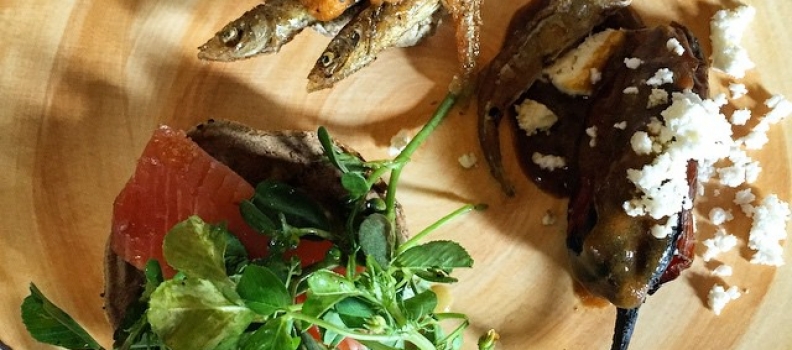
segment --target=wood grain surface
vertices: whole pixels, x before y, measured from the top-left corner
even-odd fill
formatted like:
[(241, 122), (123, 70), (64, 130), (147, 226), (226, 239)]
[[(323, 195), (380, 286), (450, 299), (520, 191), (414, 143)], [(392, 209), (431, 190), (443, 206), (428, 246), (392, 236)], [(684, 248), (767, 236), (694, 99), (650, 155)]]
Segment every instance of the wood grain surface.
[[(32, 281), (57, 304), (69, 312), (107, 347), (112, 335), (102, 312), (102, 252), (110, 226), (112, 202), (132, 172), (135, 161), (155, 126), (163, 123), (184, 129), (209, 118), (233, 119), (261, 129), (316, 129), (320, 124), (370, 159), (386, 158), (389, 139), (401, 129), (418, 130), (443, 96), (456, 67), (452, 27), (446, 23), (435, 36), (417, 47), (385, 51), (374, 64), (329, 90), (310, 94), (305, 91), (307, 73), (329, 39), (307, 30), (275, 55), (228, 64), (200, 62), (195, 49), (226, 23), (255, 5), (257, 0), (105, 0), (0, 0), (0, 211), (0, 340), (16, 350), (49, 348), (32, 340), (21, 323), (19, 307)], [(493, 327), (502, 335), (502, 349), (607, 349), (610, 342), (615, 309), (586, 307), (575, 295), (567, 267), (564, 240), (566, 201), (545, 195), (522, 176), (510, 146), (505, 151), (508, 175), (516, 181), (517, 197), (507, 199), (490, 178), (483, 163), (468, 171), (460, 167), (456, 158), (471, 151), (481, 157), (475, 137), (475, 102), (457, 109), (422, 148), (404, 172), (399, 196), (406, 209), (409, 227), (417, 231), (465, 202), (484, 202), (491, 207), (486, 212), (472, 214), (444, 228), (435, 238), (453, 238), (468, 247), (476, 261), (474, 268), (457, 274), (461, 281), (453, 287), (455, 310), (469, 314), (472, 325), (465, 346), (473, 349), (476, 335)], [(717, 259), (734, 267), (733, 277), (712, 277), (708, 271), (719, 263), (695, 262), (694, 267), (651, 297), (642, 309), (632, 349), (792, 349), (792, 266), (776, 268), (748, 264), (751, 253), (745, 246), (749, 222), (739, 217), (725, 227), (741, 239), (740, 247)], [(789, 0), (751, 0), (758, 13), (743, 42), (758, 66), (745, 77), (751, 95), (738, 104), (761, 111), (761, 103), (774, 92), (792, 97), (792, 32), (787, 29), (792, 7)], [(679, 21), (691, 27), (709, 53), (709, 18), (717, 9), (734, 3), (714, 0), (634, 0), (634, 6), (651, 22)], [(764, 164), (759, 181), (752, 185), (760, 197), (772, 193), (790, 201), (790, 130), (790, 120), (772, 129), (766, 150), (750, 154)], [(529, 1), (484, 0), (484, 28), (481, 63), (489, 61), (499, 48), (508, 18), (518, 6)], [(716, 317), (706, 306), (707, 292), (715, 282), (747, 289), (746, 293)], [(709, 187), (708, 198), (699, 202), (700, 212), (731, 202), (732, 189), (716, 197)], [(711, 238), (716, 228), (699, 219), (699, 239)], [(557, 214), (560, 222), (546, 227), (539, 223), (547, 210)], [(729, 79), (714, 74), (713, 86), (720, 86)], [(792, 261), (792, 247), (785, 248), (786, 261)]]

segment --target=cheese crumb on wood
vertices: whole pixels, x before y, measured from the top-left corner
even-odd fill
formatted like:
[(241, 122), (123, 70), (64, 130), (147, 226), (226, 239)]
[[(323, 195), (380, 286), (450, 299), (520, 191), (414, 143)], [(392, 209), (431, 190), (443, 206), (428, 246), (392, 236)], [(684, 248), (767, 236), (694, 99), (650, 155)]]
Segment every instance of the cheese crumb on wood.
[(546, 155), (535, 151), (532, 155), (532, 161), (536, 164), (541, 168), (547, 170), (552, 171), (558, 168), (562, 168), (566, 166), (566, 159), (560, 156)]
[(750, 262), (756, 264), (780, 266), (784, 264), (783, 253), (783, 247), (780, 242), (786, 239), (787, 235), (786, 224), (790, 219), (790, 209), (788, 204), (782, 201), (775, 195), (769, 195), (763, 199), (761, 203), (754, 208), (753, 215), (753, 222), (749, 234), (748, 247), (756, 251)]
[(715, 315), (720, 315), (720, 314), (724, 308), (730, 301), (738, 299), (741, 295), (738, 288), (735, 286), (726, 289), (722, 286), (716, 283), (709, 292), (708, 297), (708, 305)]
[(753, 216), (754, 208), (755, 207), (751, 204), (755, 201), (756, 197), (752, 192), (752, 188), (746, 188), (735, 193), (735, 197), (733, 201), (736, 205), (740, 206), (741, 209), (746, 216), (751, 217)]
[(744, 96), (748, 93), (747, 89), (745, 85), (741, 83), (730, 83), (729, 88), (731, 94), (731, 98), (734, 99), (738, 99)]
[(401, 129), (397, 134), (392, 137), (390, 141), (389, 154), (391, 156), (397, 156), (406, 146), (411, 140), (412, 136), (409, 130), (405, 129)]
[(720, 265), (711, 271), (712, 276), (725, 277), (732, 276), (733, 274), (733, 269), (731, 266), (727, 265)]
[(730, 210), (726, 210), (720, 207), (715, 207), (710, 210), (708, 217), (710, 221), (713, 225), (720, 225), (724, 223), (733, 219), (733, 215)]
[(742, 109), (738, 109), (733, 112), (731, 116), (730, 121), (733, 125), (744, 125), (750, 120), (751, 116), (751, 110), (747, 109), (748, 108), (744, 108)]
[(742, 5), (732, 10), (721, 9), (715, 13), (710, 22), (710, 37), (712, 44), (712, 55), (711, 59), (713, 68), (720, 70), (735, 78), (743, 78), (747, 70), (754, 68), (754, 64), (749, 57), (747, 50), (741, 46), (741, 41), (747, 26), (751, 23), (755, 16), (756, 10), (752, 6)]
[(477, 158), (474, 153), (470, 152), (472, 153), (467, 153), (460, 156), (458, 159), (459, 164), (464, 168), (467, 169), (473, 168), (477, 163)]
[(757, 125), (746, 135), (735, 141), (739, 144), (743, 144), (746, 149), (753, 150), (761, 149), (769, 140), (767, 133), (772, 125), (777, 123), (783, 120), (792, 113), (792, 102), (788, 101), (785, 97), (779, 94), (775, 94), (766, 100), (764, 104), (771, 109), (768, 113), (764, 115)]
[(533, 135), (541, 131), (548, 132), (551, 127), (559, 120), (558, 116), (549, 109), (546, 105), (530, 99), (525, 99), (521, 104), (514, 106), (517, 113), (516, 117), (520, 128), (529, 136)]
[(737, 245), (737, 240), (736, 236), (729, 234), (723, 229), (719, 228), (716, 232), (715, 236), (712, 238), (704, 240), (702, 243), (707, 249), (702, 256), (703, 261), (709, 261), (721, 254), (729, 251)]

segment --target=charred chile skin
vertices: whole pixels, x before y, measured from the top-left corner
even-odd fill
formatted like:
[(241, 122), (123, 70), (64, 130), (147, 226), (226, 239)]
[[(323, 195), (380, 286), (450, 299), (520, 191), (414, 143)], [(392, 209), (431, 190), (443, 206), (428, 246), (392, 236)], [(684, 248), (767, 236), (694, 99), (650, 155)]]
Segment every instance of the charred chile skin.
[[(707, 96), (707, 66), (696, 41), (685, 27), (673, 24), (650, 29), (628, 30), (623, 46), (610, 59), (598, 88), (589, 99), (564, 96), (549, 84), (537, 83), (523, 96), (543, 103), (559, 117), (559, 122), (551, 128), (549, 135), (541, 133), (530, 137), (518, 130), (516, 140), (523, 170), (542, 189), (559, 196), (569, 196), (567, 244), (573, 276), (591, 293), (607, 299), (619, 308), (630, 309), (640, 306), (648, 294), (655, 291), (661, 283), (671, 280), (691, 264), (693, 253), (693, 230), (690, 210), (680, 208), (679, 219), (672, 234), (665, 238), (655, 238), (649, 231), (659, 222), (649, 217), (630, 217), (623, 208), (623, 203), (637, 195), (635, 187), (626, 177), (626, 169), (639, 168), (652, 161), (652, 156), (639, 156), (630, 147), (630, 138), (637, 131), (646, 131), (651, 117), (659, 117), (668, 104), (646, 108), (651, 87), (645, 84), (660, 68), (668, 68), (674, 73), (674, 82), (659, 87), (670, 94), (688, 89), (702, 96)], [(549, 172), (532, 163), (529, 156), (534, 152), (565, 156), (568, 160), (568, 167)], [(671, 38), (676, 38), (686, 50), (681, 56), (669, 52), (665, 44)], [(695, 193), (696, 163), (690, 162), (688, 173), (691, 200)], [(596, 147), (591, 147), (585, 129), (594, 126), (598, 129)], [(636, 69), (625, 68), (624, 58), (638, 57), (644, 62)], [(623, 94), (626, 87), (638, 87), (639, 94)], [(626, 121), (626, 129), (614, 129), (614, 124)]]

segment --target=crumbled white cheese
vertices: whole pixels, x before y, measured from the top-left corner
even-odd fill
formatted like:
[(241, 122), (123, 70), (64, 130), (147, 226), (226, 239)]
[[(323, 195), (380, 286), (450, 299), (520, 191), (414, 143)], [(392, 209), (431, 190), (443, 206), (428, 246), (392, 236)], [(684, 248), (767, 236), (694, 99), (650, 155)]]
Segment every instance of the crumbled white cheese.
[(703, 241), (702, 243), (707, 249), (701, 258), (705, 261), (709, 261), (719, 255), (719, 254), (727, 252), (734, 248), (737, 244), (737, 238), (733, 235), (729, 234), (723, 229), (719, 227), (714, 237)]
[(725, 277), (732, 276), (733, 274), (733, 269), (731, 266), (727, 265), (720, 265), (711, 271), (712, 276)]
[(545, 68), (543, 72), (558, 90), (570, 95), (590, 95), (593, 90), (593, 86), (601, 78), (599, 73), (604, 69), (609, 59), (625, 38), (624, 31), (608, 29), (589, 36), (579, 45), (554, 61), (551, 65)]
[(718, 93), (718, 94), (712, 97), (711, 98), (714, 103), (719, 106), (723, 106), (727, 104), (728, 104), (728, 99), (725, 93)]
[(530, 99), (526, 99), (520, 104), (515, 106), (515, 108), (517, 115), (516, 117), (520, 128), (525, 131), (528, 136), (533, 135), (541, 131), (548, 132), (551, 127), (559, 120), (558, 116), (549, 109), (546, 105)]
[(624, 61), (626, 67), (630, 69), (637, 69), (643, 62), (644, 61), (639, 58), (631, 57), (633, 58), (625, 58)]
[(638, 94), (639, 92), (638, 88), (634, 86), (632, 86), (625, 88), (623, 91), (624, 94)]
[(613, 127), (620, 130), (625, 130), (627, 126), (627, 122), (626, 121), (622, 121), (620, 122), (614, 123)]
[(589, 73), (591, 83), (592, 85), (596, 85), (602, 78), (602, 73), (596, 68), (590, 68), (590, 75)]
[(716, 315), (720, 315), (720, 314), (723, 309), (730, 301), (738, 299), (741, 295), (741, 294), (736, 286), (733, 286), (727, 289), (720, 285), (715, 284), (709, 292), (708, 297), (708, 305)]
[(535, 151), (532, 155), (532, 161), (543, 169), (547, 170), (552, 171), (558, 168), (562, 168), (566, 166), (566, 159), (560, 156), (549, 155), (545, 155)]
[(673, 72), (667, 68), (661, 68), (656, 71), (654, 75), (646, 81), (646, 84), (650, 86), (659, 86), (668, 83), (673, 83)]
[(542, 218), (542, 225), (546, 226), (550, 226), (555, 224), (556, 222), (556, 216), (549, 210), (547, 210)]
[(761, 149), (769, 140), (767, 133), (772, 125), (784, 120), (788, 115), (792, 114), (792, 103), (780, 94), (775, 94), (768, 99), (763, 103), (771, 109), (768, 113), (764, 115), (757, 125), (746, 135), (736, 141), (738, 143), (744, 145), (746, 149), (753, 150)]
[(591, 147), (595, 147), (596, 145), (596, 141), (598, 129), (597, 126), (592, 126), (590, 127), (585, 129), (586, 134), (590, 137), (589, 146)]
[(747, 70), (751, 69), (755, 66), (749, 57), (747, 50), (741, 46), (741, 40), (746, 29), (755, 16), (756, 10), (752, 6), (746, 5), (742, 5), (732, 10), (720, 10), (715, 13), (710, 22), (710, 29), (711, 33), (710, 38), (712, 42), (712, 67), (720, 70), (736, 78), (742, 78)]
[(710, 221), (713, 225), (720, 225), (724, 223), (733, 219), (734, 218), (731, 210), (726, 210), (720, 207), (715, 207), (710, 210), (708, 217)]
[(751, 204), (755, 201), (756, 197), (752, 192), (752, 188), (747, 188), (736, 192), (733, 202), (740, 207), (744, 214), (749, 217), (752, 217), (754, 212), (754, 206)]
[(733, 125), (745, 125), (747, 122), (751, 117), (751, 110), (747, 109), (748, 108), (744, 108), (742, 109), (738, 109), (733, 112), (731, 116), (730, 121)]
[(745, 183), (752, 183), (756, 181), (762, 169), (758, 161), (753, 161), (743, 150), (734, 149), (728, 158), (733, 164), (730, 166), (724, 166), (716, 170), (719, 175), (720, 183), (730, 187), (735, 188)]
[(783, 120), (792, 113), (792, 103), (783, 96), (779, 94), (774, 94), (763, 103), (768, 107), (772, 109), (764, 116), (763, 120), (772, 125), (777, 123)]
[(632, 149), (637, 153), (635, 154), (643, 155), (652, 153), (653, 143), (647, 132), (639, 131), (634, 133), (630, 141)]
[(477, 158), (474, 153), (470, 152), (472, 153), (468, 153), (461, 155), (458, 159), (458, 161), (461, 166), (466, 169), (469, 169), (473, 167), (477, 164)]
[(674, 214), (668, 218), (664, 224), (658, 224), (654, 225), (651, 229), (651, 233), (655, 238), (662, 239), (667, 237), (673, 233), (673, 229), (678, 222), (678, 214)]
[(666, 46), (667, 47), (669, 51), (674, 52), (676, 55), (681, 56), (684, 54), (685, 50), (684, 48), (679, 41), (675, 38), (672, 38), (667, 41)]
[(741, 83), (730, 83), (729, 88), (731, 94), (731, 98), (734, 99), (738, 99), (744, 96), (748, 93), (748, 91), (745, 85)]
[(389, 154), (391, 156), (395, 156), (399, 154), (406, 146), (411, 140), (412, 136), (409, 130), (405, 129), (401, 129), (397, 134), (392, 137), (390, 141)]
[(767, 265), (779, 266), (784, 264), (783, 255), (783, 248), (780, 241), (785, 240), (787, 236), (786, 228), (786, 224), (790, 219), (790, 209), (788, 204), (782, 201), (775, 195), (769, 195), (763, 199), (761, 203), (754, 208), (753, 217), (753, 222), (749, 234), (748, 247), (757, 251), (751, 259), (751, 263)]
[[(687, 179), (687, 162), (692, 159), (714, 162), (727, 156), (733, 142), (731, 138), (731, 126), (726, 119), (719, 111), (719, 105), (711, 100), (704, 100), (689, 90), (682, 93), (673, 93), (672, 104), (661, 113), (666, 123), (661, 127), (655, 141), (663, 143), (664, 151), (641, 169), (627, 169), (627, 177), (639, 191), (639, 196), (624, 203), (623, 207), (631, 216), (650, 215), (655, 220), (672, 215), (682, 208), (692, 208)], [(640, 143), (636, 141), (640, 151)]]
[(646, 108), (650, 109), (654, 107), (667, 104), (669, 96), (667, 91), (663, 89), (652, 88), (648, 100)]

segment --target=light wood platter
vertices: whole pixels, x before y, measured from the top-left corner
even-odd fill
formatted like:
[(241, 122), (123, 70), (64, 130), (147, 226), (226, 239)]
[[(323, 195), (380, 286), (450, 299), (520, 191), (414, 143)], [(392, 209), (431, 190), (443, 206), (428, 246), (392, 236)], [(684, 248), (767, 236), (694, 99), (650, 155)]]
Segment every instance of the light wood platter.
[[(256, 1), (3, 0), (0, 4), (0, 95), (4, 101), (0, 110), (0, 214), (3, 228), (0, 232), (0, 340), (15, 349), (48, 349), (30, 338), (20, 320), (20, 305), (33, 281), (56, 303), (69, 312), (106, 346), (110, 344), (111, 332), (101, 309), (103, 247), (110, 228), (112, 201), (132, 172), (136, 159), (154, 127), (163, 123), (185, 128), (210, 118), (233, 119), (258, 128), (313, 130), (325, 124), (333, 135), (371, 159), (386, 158), (389, 139), (402, 128), (416, 132), (444, 95), (455, 68), (453, 33), (448, 23), (431, 39), (415, 48), (387, 50), (374, 64), (327, 91), (305, 93), (306, 76), (328, 39), (307, 30), (275, 55), (229, 64), (198, 62), (195, 49), (225, 23), (255, 5)], [(517, 197), (507, 199), (490, 178), (483, 163), (471, 170), (461, 169), (456, 158), (471, 151), (482, 157), (475, 136), (475, 102), (454, 111), (404, 171), (399, 196), (406, 209), (409, 226), (416, 231), (466, 202), (488, 203), (489, 211), (473, 214), (444, 228), (435, 238), (458, 239), (477, 259), (473, 269), (458, 273), (461, 280), (454, 288), (455, 310), (469, 314), (472, 324), (466, 348), (474, 347), (476, 334), (495, 327), (502, 336), (502, 349), (608, 349), (615, 315), (614, 308), (588, 308), (576, 298), (567, 268), (563, 225), (566, 201), (546, 196), (521, 175), (511, 147), (505, 147), (508, 174), (516, 183)], [(632, 349), (792, 349), (792, 271), (789, 265), (777, 268), (748, 265), (747, 221), (737, 219), (726, 227), (743, 240), (740, 248), (718, 259), (734, 267), (735, 275), (721, 279), (710, 275), (701, 259), (677, 281), (664, 287), (644, 305), (633, 341)], [(751, 0), (759, 13), (743, 41), (757, 66), (745, 79), (751, 94), (741, 102), (752, 108), (774, 92), (792, 97), (792, 32), (787, 30), (792, 4), (787, 0)], [(775, 192), (786, 202), (791, 199), (790, 154), (792, 123), (788, 120), (772, 129), (770, 145), (754, 155), (765, 167), (755, 187), (760, 196)], [(634, 6), (652, 22), (676, 20), (690, 26), (710, 53), (708, 18), (728, 1), (634, 0)], [(497, 52), (510, 14), (525, 1), (484, 0), (484, 28), (481, 62), (488, 62)], [(717, 282), (749, 289), (717, 317), (706, 306), (706, 293)], [(730, 201), (729, 190), (700, 204), (703, 210)], [(541, 226), (541, 218), (548, 209), (560, 217), (554, 226)], [(715, 228), (700, 221), (699, 239), (711, 238)], [(792, 262), (792, 248), (786, 247), (785, 259)]]

